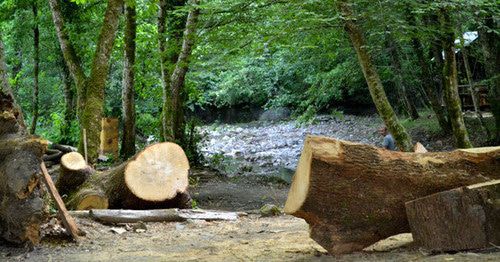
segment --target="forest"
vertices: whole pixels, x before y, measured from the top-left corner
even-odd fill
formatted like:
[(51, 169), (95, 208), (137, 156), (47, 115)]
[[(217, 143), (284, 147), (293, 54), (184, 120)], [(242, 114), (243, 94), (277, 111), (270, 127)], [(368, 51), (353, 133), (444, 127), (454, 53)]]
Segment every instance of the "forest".
[[(498, 200), (500, 124), (500, 6), (497, 0), (255, 0), (0, 0), (0, 182), (10, 186), (0, 186), (0, 232), (6, 242), (38, 244), (43, 237), (40, 228), (48, 216), (57, 217), (56, 204), (45, 195), (40, 176), (46, 165), (64, 204), (70, 209), (111, 209), (204, 208), (216, 210), (246, 212), (241, 228), (262, 227), (252, 216), (264, 213), (286, 213), (305, 220), (311, 228), (311, 241), (305, 232), (303, 245), (292, 259), (308, 259), (328, 254), (343, 254), (361, 250), (383, 238), (411, 231), (415, 240), (423, 222), (419, 218), (421, 200), (432, 206), (441, 200), (423, 198), (435, 193), (455, 190), (453, 194), (469, 194), (456, 189), (494, 179), (486, 194)], [(263, 258), (262, 247), (273, 246), (272, 242), (256, 242), (253, 252), (239, 260), (281, 260), (283, 253), (302, 242), (290, 242)], [(272, 238), (275, 231), (289, 239), (290, 230), (304, 230), (305, 221), (282, 215), (276, 229), (262, 238)], [(164, 188), (158, 180), (137, 182), (128, 172), (138, 169), (141, 174), (166, 175), (182, 181)], [(350, 175), (371, 174), (372, 178), (358, 178), (373, 200), (368, 202), (362, 194), (354, 197)], [(98, 232), (83, 225), (86, 230), (105, 238), (104, 242), (112, 246), (113, 236), (106, 228)], [(202, 228), (204, 224), (177, 222), (173, 230)], [(388, 133), (399, 152), (382, 152)], [(215, 227), (220, 214), (205, 214), (206, 227)], [(485, 212), (492, 219), (490, 231), (499, 226), (496, 208)], [(214, 261), (230, 259), (239, 248), (214, 256)], [(485, 238), (498, 249), (500, 238), (487, 232)], [(319, 213), (348, 209), (339, 219)], [(190, 213), (176, 214), (183, 221), (200, 219)], [(358, 254), (350, 259), (396, 259), (385, 255), (366, 258)], [(58, 258), (87, 260), (79, 247), (71, 247), (82, 256)], [(378, 187), (384, 184), (398, 187), (389, 193)], [(204, 257), (191, 253), (178, 256), (189, 259)], [(417, 254), (405, 249), (403, 261)], [(1, 247), (0, 253), (25, 254)], [(308, 201), (329, 204), (314, 209)], [(227, 230), (217, 240), (224, 241), (233, 231)], [(437, 237), (423, 245), (434, 249)], [(172, 225), (165, 225), (154, 230), (172, 230)], [(17, 205), (26, 207), (26, 212), (16, 213)], [(175, 260), (175, 256), (163, 256), (156, 259)], [(389, 159), (396, 169), (378, 159)], [(192, 241), (187, 235), (180, 235), (183, 242)], [(238, 243), (252, 241), (236, 236)], [(360, 207), (350, 209), (355, 198)], [(437, 173), (446, 178), (428, 179)], [(430, 154), (424, 159), (412, 153)], [(22, 181), (12, 187), (7, 181)], [(313, 189), (324, 193), (316, 195), (308, 191)], [(47, 202), (51, 211), (41, 211)], [(325, 236), (333, 231), (338, 238)], [(458, 251), (464, 248), (438, 249)], [(494, 252), (484, 258), (499, 256)], [(357, 227), (345, 224), (351, 220)], [(136, 235), (133, 241), (143, 241)]]

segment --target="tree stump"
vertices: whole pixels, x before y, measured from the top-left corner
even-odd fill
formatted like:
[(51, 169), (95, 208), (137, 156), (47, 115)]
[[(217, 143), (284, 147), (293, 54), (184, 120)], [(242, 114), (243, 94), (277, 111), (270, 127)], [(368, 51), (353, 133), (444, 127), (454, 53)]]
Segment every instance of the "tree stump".
[(433, 251), (458, 251), (490, 247), (493, 245), (500, 245), (500, 180), (492, 181), (454, 189), (438, 193), (411, 201), (406, 203), (406, 211), (414, 240), (422, 246)]
[(117, 118), (103, 118), (101, 121), (101, 127), (102, 127), (100, 135), (100, 153), (104, 155), (109, 154), (113, 155), (114, 160), (118, 159), (119, 129), (119, 122)]
[(312, 238), (331, 253), (338, 254), (361, 250), (365, 247), (387, 237), (410, 231), (405, 210), (405, 202), (438, 192), (466, 185), (483, 182), (495, 178), (500, 178), (500, 147), (470, 149), (447, 152), (412, 153), (389, 151), (381, 148), (323, 137), (307, 136), (284, 210), (287, 213), (305, 219), (310, 226)]
[[(121, 165), (107, 172), (98, 172), (91, 176), (75, 193), (71, 195), (68, 201), (69, 206), (75, 209), (117, 208), (140, 209), (165, 208), (190, 208), (191, 199), (187, 190), (188, 186), (188, 178), (189, 162), (181, 147), (173, 143), (168, 142), (151, 145)], [(108, 206), (102, 207), (103, 198), (107, 199)]]
[(42, 157), (47, 147), (47, 142), (27, 134), (22, 120), (22, 116), (14, 102), (12, 96), (4, 93), (0, 90), (0, 229), (1, 237), (12, 243), (19, 244), (27, 244), (31, 245), (39, 243), (40, 239), (40, 224), (44, 222), (46, 217), (45, 206), (43, 200), (43, 192), (40, 187), (40, 165), (42, 161)]

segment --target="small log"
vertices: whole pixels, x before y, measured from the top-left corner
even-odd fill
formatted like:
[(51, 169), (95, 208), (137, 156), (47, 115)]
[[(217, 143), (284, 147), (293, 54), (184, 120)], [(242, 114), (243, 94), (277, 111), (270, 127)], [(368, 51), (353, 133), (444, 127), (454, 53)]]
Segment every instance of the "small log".
[(180, 222), (185, 221), (188, 219), (195, 219), (212, 221), (219, 220), (228, 220), (230, 221), (238, 219), (238, 214), (235, 212), (228, 212), (205, 210), (182, 210), (174, 208), (172, 209), (140, 210), (128, 210), (106, 209), (94, 209), (90, 210), (90, 217), (102, 223), (135, 223), (140, 221), (145, 222)]
[[(106, 172), (98, 172), (91, 176), (68, 200), (68, 205), (75, 209), (90, 208), (116, 208), (139, 209), (170, 208), (191, 208), (191, 198), (187, 190), (189, 163), (181, 147), (173, 143), (166, 142), (153, 145), (148, 147), (121, 165)], [(103, 197), (107, 197), (109, 206), (102, 205)], [(93, 204), (94, 199), (100, 203)], [(83, 205), (83, 200), (88, 203)]]
[(385, 150), (368, 145), (315, 136), (307, 136), (304, 146), (288, 196), (284, 210), (287, 213), (305, 219), (310, 226), (311, 237), (331, 253), (338, 254), (361, 250), (365, 247), (387, 237), (410, 231), (405, 210), (405, 202), (441, 191), (500, 178), (500, 147), (468, 149), (448, 152), (409, 153)]
[(72, 152), (63, 155), (61, 159), (60, 174), (57, 181), (56, 186), (58, 190), (61, 195), (65, 195), (69, 194), (74, 191), (88, 179), (96, 171), (88, 165), (80, 154), (76, 152)]
[(459, 251), (485, 248), (500, 245), (500, 180), (492, 181), (454, 189), (438, 193), (411, 201), (406, 202), (406, 210), (411, 230), (414, 238), (417, 243), (426, 248), (433, 251)]
[(47, 151), (43, 157), (42, 156), (43, 161), (50, 161), (55, 163), (59, 163), (61, 158), (62, 157), (64, 153), (62, 151), (51, 149), (52, 150), (47, 150)]
[(58, 150), (64, 152), (64, 153), (77, 152), (77, 149), (78, 148), (67, 145), (64, 145), (53, 143), (52, 142), (49, 146), (49, 148)]

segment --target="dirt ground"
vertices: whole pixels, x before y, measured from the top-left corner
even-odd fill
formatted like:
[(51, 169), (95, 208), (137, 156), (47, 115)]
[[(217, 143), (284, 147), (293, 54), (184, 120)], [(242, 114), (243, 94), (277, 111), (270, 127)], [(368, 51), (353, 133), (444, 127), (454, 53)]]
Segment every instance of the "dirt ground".
[[(212, 172), (198, 170), (194, 176), (191, 191), (199, 207), (209, 209), (248, 211), (248, 216), (241, 217), (236, 221), (190, 221), (179, 223), (147, 223), (144, 230), (134, 230), (135, 225), (103, 225), (88, 219), (77, 218), (77, 224), (88, 234), (78, 243), (73, 243), (61, 238), (61, 234), (49, 234), (43, 238), (42, 243), (34, 248), (19, 248), (0, 245), (0, 260), (5, 261), (218, 261), (500, 261), (500, 249), (491, 249), (487, 251), (451, 254), (430, 254), (416, 247), (406, 247), (387, 252), (362, 252), (336, 257), (327, 255), (324, 249), (308, 237), (308, 226), (303, 220), (286, 215), (271, 217), (261, 217), (256, 209), (267, 203), (283, 206), (289, 186), (249, 177), (231, 178), (221, 177)], [(123, 234), (117, 234), (111, 230), (116, 228), (127, 229)]]

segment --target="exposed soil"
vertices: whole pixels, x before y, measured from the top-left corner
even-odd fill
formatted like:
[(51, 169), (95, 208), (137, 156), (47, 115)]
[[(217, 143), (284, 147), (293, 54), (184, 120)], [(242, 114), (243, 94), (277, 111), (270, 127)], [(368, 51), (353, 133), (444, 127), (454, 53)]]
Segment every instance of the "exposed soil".
[[(219, 169), (233, 171), (223, 174), (208, 168), (196, 169), (192, 170), (190, 191), (199, 208), (238, 211), (246, 211), (249, 215), (232, 222), (189, 221), (181, 223), (147, 223), (145, 232), (137, 232), (132, 229), (134, 225), (103, 225), (88, 219), (77, 218), (78, 225), (88, 234), (77, 244), (61, 238), (62, 234), (59, 225), (50, 224), (45, 231), (46, 235), (39, 246), (32, 248), (19, 248), (0, 245), (0, 260), (9, 261), (415, 261), (500, 261), (500, 248), (496, 247), (487, 250), (452, 254), (430, 254), (413, 245), (386, 252), (362, 252), (341, 256), (333, 257), (326, 254), (325, 250), (308, 237), (308, 226), (303, 220), (286, 215), (271, 217), (261, 217), (258, 209), (267, 203), (282, 207), (286, 199), (289, 186), (284, 179), (276, 179), (283, 168), (292, 170), (300, 152), (302, 138), (308, 133), (330, 135), (344, 139), (376, 144), (380, 141), (375, 132), (379, 121), (371, 117), (350, 117), (347, 122), (340, 124), (333, 124), (339, 121), (332, 118), (309, 127), (298, 127), (292, 122), (253, 124), (233, 126), (226, 125), (206, 128), (217, 132), (209, 134), (209, 143), (204, 152), (206, 156), (212, 157), (220, 151), (223, 157), (219, 163)], [(113, 227), (129, 229), (124, 233), (119, 234), (112, 232)], [(262, 155), (266, 152), (270, 156), (251, 158), (252, 155)]]

